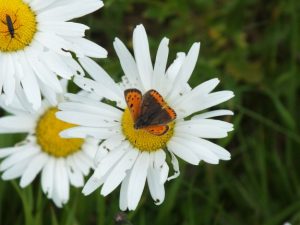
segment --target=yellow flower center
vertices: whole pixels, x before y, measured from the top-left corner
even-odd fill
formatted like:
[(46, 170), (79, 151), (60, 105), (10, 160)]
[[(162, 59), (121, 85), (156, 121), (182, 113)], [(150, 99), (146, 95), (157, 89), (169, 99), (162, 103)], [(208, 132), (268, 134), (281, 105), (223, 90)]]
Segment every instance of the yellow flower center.
[(37, 31), (37, 27), (36, 16), (32, 10), (29, 5), (22, 0), (0, 0), (0, 52), (11, 52), (21, 50), (23, 49), (31, 43)]
[(141, 151), (146, 151), (151, 152), (156, 151), (165, 147), (167, 143), (173, 135), (175, 122), (172, 122), (168, 124), (169, 128), (169, 130), (164, 134), (160, 136), (152, 134), (142, 129), (135, 129), (134, 126), (134, 122), (132, 118), (131, 114), (128, 108), (124, 111), (122, 118), (122, 129), (124, 134), (128, 140), (133, 146)]
[(56, 108), (50, 108), (39, 120), (37, 124), (36, 131), (37, 142), (41, 147), (42, 150), (56, 157), (64, 157), (76, 152), (80, 150), (83, 143), (83, 139), (65, 139), (60, 137), (59, 134), (63, 130), (74, 127), (75, 125), (68, 123), (62, 121), (56, 118), (55, 113), (59, 110)]

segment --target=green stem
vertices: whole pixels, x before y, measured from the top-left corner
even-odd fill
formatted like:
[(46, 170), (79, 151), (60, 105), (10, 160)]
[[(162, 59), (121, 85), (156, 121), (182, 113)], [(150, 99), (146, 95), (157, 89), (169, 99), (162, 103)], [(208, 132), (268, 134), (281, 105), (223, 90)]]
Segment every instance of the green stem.
[(32, 204), (32, 190), (31, 186), (23, 190), (21, 190), (21, 189), (15, 181), (12, 181), (12, 184), (14, 188), (17, 192), (19, 196), (21, 199), (23, 207), (25, 219), (25, 224), (27, 225), (31, 225), (33, 224), (33, 220), (32, 209), (33, 209)]

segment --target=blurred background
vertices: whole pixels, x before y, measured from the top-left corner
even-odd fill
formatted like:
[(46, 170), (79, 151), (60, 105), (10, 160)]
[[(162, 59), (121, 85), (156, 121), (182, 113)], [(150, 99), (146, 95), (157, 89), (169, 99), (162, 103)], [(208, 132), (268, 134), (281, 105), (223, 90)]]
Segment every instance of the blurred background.
[[(104, 8), (80, 20), (91, 27), (87, 34), (89, 38), (106, 48), (110, 58), (98, 61), (116, 80), (120, 80), (122, 71), (112, 45), (113, 41), (116, 36), (123, 40), (131, 49), (132, 31), (136, 25), (143, 23), (148, 33), (152, 55), (154, 58), (160, 40), (165, 36), (170, 39), (170, 51), (169, 64), (175, 57), (177, 52), (182, 51), (187, 52), (193, 42), (202, 42), (200, 57), (190, 85), (195, 86), (204, 81), (216, 77), (221, 78), (221, 84), (217, 90), (228, 89), (235, 91), (236, 98), (221, 106), (235, 111), (235, 116), (224, 119), (234, 123), (235, 129), (229, 137), (217, 142), (231, 152), (232, 160), (215, 165), (201, 164), (197, 167), (181, 163), (181, 176), (175, 180), (166, 184), (166, 200), (161, 206), (155, 206), (146, 188), (137, 211), (120, 215), (118, 205), (119, 189), (105, 199), (97, 192), (87, 197), (82, 196), (81, 190), (72, 189), (71, 201), (62, 209), (57, 209), (52, 202), (48, 201), (41, 192), (39, 180), (29, 187), (21, 191), (16, 182), (0, 182), (0, 224), (23, 224), (30, 219), (36, 224), (67, 225), (195, 225), (282, 225), (288, 221), (294, 225), (300, 224), (300, 135), (299, 131), (300, 91), (300, 67), (300, 2), (296, 0), (271, 0), (267, 1), (249, 0), (106, 0)], [(10, 146), (22, 139), (23, 135), (0, 135), (0, 147)]]

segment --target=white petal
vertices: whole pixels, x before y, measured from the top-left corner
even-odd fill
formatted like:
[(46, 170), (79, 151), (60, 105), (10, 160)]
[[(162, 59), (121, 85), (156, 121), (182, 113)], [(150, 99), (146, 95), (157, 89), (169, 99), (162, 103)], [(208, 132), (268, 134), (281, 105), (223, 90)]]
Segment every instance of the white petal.
[(199, 99), (195, 97), (196, 98), (187, 99), (184, 103), (179, 106), (186, 110), (186, 112), (185, 116), (187, 116), (193, 114), (193, 113), (201, 111), (224, 102), (234, 97), (234, 93), (231, 91), (218, 91), (220, 92), (215, 92), (202, 97), (202, 98)]
[[(119, 121), (122, 116), (122, 111), (118, 109), (107, 104), (106, 104), (99, 102), (94, 102), (91, 105), (88, 101), (86, 104), (82, 103), (74, 102), (64, 102), (60, 104), (59, 105), (59, 109), (65, 111), (74, 111), (87, 113), (102, 116), (109, 117), (112, 119), (117, 120)], [(63, 114), (63, 112), (60, 113)]]
[(84, 187), (82, 191), (82, 192), (85, 196), (89, 195), (93, 192), (103, 184), (103, 179), (98, 179), (100, 178), (96, 177), (93, 175), (87, 182)]
[(26, 159), (27, 158), (32, 157), (40, 152), (40, 150), (36, 147), (32, 147), (28, 146), (28, 148), (27, 148), (8, 157), (5, 160), (4, 159), (0, 165), (0, 171), (3, 171), (7, 169), (17, 163), (21, 162), (21, 161)]
[(150, 52), (149, 48), (148, 39), (145, 29), (143, 25), (139, 25), (134, 29), (133, 36), (133, 46), (135, 58), (141, 81), (145, 90), (147, 90), (151, 89), (153, 70), (153, 66), (151, 60)]
[(127, 192), (128, 198), (128, 209), (131, 210), (135, 210), (137, 206), (142, 194), (144, 188), (147, 175), (147, 173), (150, 161), (150, 156), (148, 152), (142, 152), (137, 159), (133, 167), (129, 180), (128, 189), (128, 194)]
[(92, 80), (87, 78), (75, 76), (74, 81), (76, 84), (77, 85), (84, 90), (91, 93), (94, 93), (99, 96), (104, 97), (110, 100), (118, 102), (122, 102), (123, 98), (121, 99), (119, 94), (116, 94), (116, 93), (112, 88), (108, 86), (104, 86), (102, 83), (96, 82)]
[(234, 115), (234, 113), (232, 111), (228, 110), (215, 110), (211, 111), (197, 115), (192, 118), (195, 119), (203, 119), (215, 117), (222, 116)]
[(46, 47), (52, 51), (49, 52), (44, 54), (46, 55), (53, 52), (59, 54), (67, 56), (71, 56), (69, 52), (63, 51), (63, 49), (67, 50), (70, 49), (71, 44), (61, 37), (53, 33), (49, 32), (39, 32), (35, 35), (35, 39), (42, 45)]
[(51, 198), (53, 192), (54, 184), (55, 180), (54, 182), (55, 165), (55, 161), (53, 157), (49, 157), (49, 159), (47, 163), (44, 167), (42, 172), (41, 181), (42, 189), (45, 194), (47, 194), (48, 198)]
[(57, 92), (61, 93), (62, 92), (62, 88), (60, 83), (56, 75), (50, 70), (46, 67), (37, 59), (32, 59), (31, 62), (30, 61), (32, 67), (35, 72), (35, 73), (39, 78), (43, 84), (49, 87)]
[(162, 166), (160, 173), (160, 183), (163, 184), (168, 180), (169, 168), (167, 162), (165, 162)]
[(124, 211), (127, 210), (128, 206), (128, 189), (129, 179), (131, 175), (131, 171), (129, 171), (129, 172), (125, 178), (124, 179), (121, 185), (120, 193), (120, 197), (119, 204), (120, 209)]
[(216, 125), (216, 123), (211, 123), (207, 121), (201, 123), (197, 123), (197, 121), (190, 120), (192, 121), (188, 122), (184, 122), (180, 123), (178, 121), (179, 126), (176, 126), (176, 132), (180, 133), (184, 133), (203, 138), (223, 138), (228, 136), (228, 132), (233, 130), (232, 125), (221, 121), (217, 121), (220, 123)]
[(72, 42), (73, 46), (69, 48), (72, 50), (76, 53), (77, 53), (78, 57), (82, 57), (86, 56), (96, 58), (106, 58), (107, 56), (107, 51), (102, 47), (93, 42), (83, 38), (68, 37), (67, 39)]
[(191, 91), (176, 100), (175, 104), (179, 106), (176, 107), (180, 108), (180, 104), (187, 101), (187, 100), (196, 98), (199, 99), (204, 96), (211, 92), (218, 84), (219, 84), (220, 80), (216, 78), (207, 81), (201, 84), (196, 87)]
[(173, 152), (173, 153), (187, 162), (193, 165), (198, 165), (200, 161), (199, 157), (192, 151), (187, 147), (183, 145), (176, 142), (173, 139), (168, 142), (168, 149)]
[(171, 94), (171, 99), (173, 99), (177, 98), (179, 94), (178, 91), (181, 91), (180, 86), (182, 86), (182, 84), (187, 83), (196, 65), (200, 49), (200, 43), (194, 43), (191, 48), (187, 55), (187, 56), (184, 61), (174, 84), (172, 93)]
[(94, 138), (104, 139), (108, 138), (113, 135), (115, 135), (119, 133), (119, 129), (111, 127), (112, 128), (94, 128), (88, 127), (79, 126), (65, 130), (60, 133), (60, 136), (64, 138), (86, 138), (87, 136), (96, 137)]
[(66, 160), (67, 166), (67, 170), (69, 179), (71, 184), (76, 187), (82, 187), (84, 184), (84, 179), (83, 175), (79, 169), (77, 167), (73, 161), (73, 160), (69, 159), (71, 158), (69, 156)]
[(164, 186), (165, 185), (160, 182), (160, 173), (158, 169), (149, 168), (148, 170), (147, 179), (148, 184), (151, 196), (155, 202), (156, 205), (160, 205), (164, 200), (165, 196), (165, 191)]
[(85, 34), (85, 30), (89, 29), (89, 27), (85, 25), (77, 23), (72, 22), (54, 21), (42, 21), (44, 22), (40, 22), (39, 27), (40, 27), (40, 31), (44, 32), (52, 32), (58, 35), (68, 36), (83, 37)]
[(31, 159), (28, 158), (14, 165), (5, 171), (2, 175), (2, 179), (5, 180), (11, 180), (16, 178), (21, 177), (29, 163)]
[(138, 155), (138, 151), (134, 150), (129, 150), (122, 158), (114, 167), (108, 176), (102, 188), (101, 193), (104, 196), (108, 195), (110, 193), (122, 182), (126, 175), (126, 171), (130, 169), (134, 163)]
[(125, 138), (124, 136), (120, 135), (114, 135), (103, 141), (99, 147), (96, 154), (94, 158), (94, 164), (97, 166), (101, 161), (107, 154), (115, 149), (120, 146), (123, 141)]
[(83, 126), (92, 127), (106, 127), (115, 126), (119, 124), (119, 122), (115, 122), (114, 119), (109, 118), (101, 115), (96, 115), (87, 113), (77, 112), (68, 111), (64, 111), (62, 112), (58, 112), (56, 113), (56, 117), (61, 120), (65, 121), (69, 123)]
[(92, 164), (92, 162), (81, 152), (77, 152), (77, 153), (70, 156), (68, 157), (71, 158), (76, 166), (85, 176), (88, 175), (89, 171), (90, 171), (90, 167)]
[(81, 64), (92, 78), (98, 82), (102, 83), (105, 87), (110, 88), (112, 92), (114, 92), (116, 95), (116, 99), (120, 98), (124, 98), (123, 95), (123, 94), (120, 88), (114, 81), (107, 73), (103, 68), (102, 68), (95, 62), (89, 58), (87, 57), (83, 57), (85, 58), (79, 58), (79, 61)]
[(73, 19), (84, 16), (84, 15), (88, 14), (97, 10), (103, 6), (103, 2), (98, 0), (85, 0), (81, 1), (76, 1), (70, 2), (69, 0), (67, 5), (61, 5), (57, 7), (53, 7), (48, 10), (46, 10), (38, 15), (38, 21), (48, 21), (50, 17), (52, 20), (59, 21), (65, 21)]
[(180, 53), (177, 53), (177, 56), (173, 63), (170, 65), (166, 72), (166, 76), (172, 85), (174, 81), (175, 81), (180, 70), (185, 60), (186, 56), (186, 54), (182, 52), (178, 52)]
[(16, 147), (0, 148), (0, 158), (4, 158), (10, 155), (17, 153), (18, 151), (22, 151), (22, 150), (27, 148), (27, 146), (16, 146)]
[(173, 137), (173, 139), (172, 140), (178, 144), (187, 148), (195, 154), (196, 154), (199, 159), (203, 160), (208, 163), (213, 164), (218, 164), (219, 162), (219, 157), (211, 151), (199, 143), (198, 138), (190, 136), (191, 135), (185, 135), (181, 137)]
[(230, 160), (231, 156), (231, 154), (225, 149), (220, 146), (215, 144), (211, 142), (200, 138), (200, 140), (201, 144), (209, 149), (221, 159), (224, 160)]
[(117, 164), (120, 159), (124, 156), (125, 152), (126, 149), (127, 151), (128, 145), (129, 144), (125, 144), (119, 148), (109, 152), (99, 163), (97, 166), (96, 170), (95, 168), (94, 176), (100, 179), (104, 177), (109, 171), (111, 171), (115, 164)]
[(20, 182), (20, 186), (23, 188), (27, 186), (31, 183), (44, 167), (48, 160), (48, 155), (43, 153), (41, 153), (32, 158), (32, 159), (23, 174)]
[(7, 116), (0, 118), (0, 133), (27, 133), (32, 131), (33, 129), (34, 131), (35, 123), (34, 118), (28, 115), (21, 115), (19, 116)]
[(162, 86), (162, 79), (163, 79), (165, 75), (168, 58), (169, 50), (168, 46), (169, 40), (170, 39), (164, 38), (161, 42), (158, 49), (155, 63), (152, 82), (152, 87), (159, 91), (161, 94), (161, 88), (163, 89), (165, 87), (160, 87)]
[(36, 78), (34, 73), (32, 69), (28, 64), (27, 60), (24, 59), (22, 63), (22, 67), (24, 76), (22, 77), (21, 82), (24, 92), (29, 103), (30, 102), (32, 105), (34, 110), (38, 110), (38, 109), (41, 105), (41, 95), (39, 86)]
[(44, 1), (36, 0), (27, 0), (25, 1), (30, 2), (30, 7), (34, 8), (33, 9), (37, 11), (47, 7), (57, 0), (48, 0)]
[(171, 162), (173, 166), (174, 174), (166, 179), (169, 181), (176, 178), (180, 175), (179, 164), (177, 159), (173, 152), (169, 150), (169, 151), (171, 155)]
[(66, 79), (69, 79), (74, 75), (73, 72), (64, 61), (62, 61), (59, 55), (55, 53), (51, 52), (47, 52), (49, 53), (45, 53), (44, 57), (42, 59), (44, 63), (48, 68), (50, 70), (54, 72), (60, 76)]
[(66, 165), (64, 159), (59, 158), (57, 161), (56, 166), (55, 177), (55, 181), (56, 189), (58, 193), (58, 197), (59, 196), (62, 203), (63, 204), (65, 204), (69, 199), (69, 181), (67, 173)]
[(4, 79), (3, 88), (3, 90), (6, 96), (5, 102), (7, 103), (5, 104), (10, 104), (12, 101), (14, 97), (15, 91), (15, 85), (16, 81), (14, 75), (15, 77), (15, 72), (12, 56), (11, 58), (9, 54), (7, 57), (8, 61), (6, 66), (7, 70), (6, 73), (6, 79)]
[(124, 44), (117, 38), (116, 38), (114, 42), (114, 47), (120, 61), (121, 65), (122, 68), (132, 87), (135, 87), (139, 89), (143, 89), (142, 82), (141, 84), (140, 78), (138, 75), (139, 73), (137, 68), (136, 63), (133, 57)]
[(161, 167), (165, 162), (166, 158), (166, 154), (164, 150), (160, 149), (162, 150), (155, 151), (154, 154), (154, 168), (156, 169), (161, 168)]

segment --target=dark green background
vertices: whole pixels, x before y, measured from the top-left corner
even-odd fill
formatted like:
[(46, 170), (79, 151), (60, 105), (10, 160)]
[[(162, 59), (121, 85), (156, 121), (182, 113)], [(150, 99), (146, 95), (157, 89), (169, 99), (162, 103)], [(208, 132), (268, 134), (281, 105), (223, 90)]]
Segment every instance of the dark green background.
[[(181, 162), (181, 177), (166, 184), (166, 201), (160, 206), (155, 206), (146, 188), (138, 208), (135, 212), (126, 213), (132, 225), (281, 225), (287, 220), (295, 225), (300, 224), (300, 168), (299, 101), (300, 25), (300, 2), (296, 0), (279, 1), (237, 0), (150, 0), (107, 0), (103, 9), (80, 20), (92, 28), (87, 34), (92, 40), (105, 47), (109, 52), (109, 58), (97, 61), (117, 80), (121, 79), (122, 71), (112, 46), (113, 39), (117, 36), (131, 48), (132, 30), (138, 24), (143, 23), (149, 35), (152, 56), (155, 56), (159, 41), (165, 36), (170, 38), (170, 47), (171, 51), (169, 63), (175, 58), (175, 53), (179, 51), (187, 52), (193, 42), (202, 41), (200, 58), (190, 84), (194, 86), (210, 78), (219, 77), (222, 83), (217, 89), (231, 89), (237, 97), (221, 106), (235, 111), (235, 117), (225, 119), (234, 122), (235, 130), (229, 137), (218, 142), (232, 153), (232, 159), (217, 165), (210, 165), (202, 163), (198, 167)], [(42, 195), (38, 180), (26, 190), (20, 190), (16, 182), (0, 182), (0, 224), (24, 224), (26, 220), (29, 225), (47, 224), (74, 225), (107, 225), (114, 224), (118, 208), (119, 189), (105, 199), (96, 192), (88, 197), (83, 197), (79, 190), (72, 190), (71, 201), (62, 210), (58, 209)], [(21, 139), (18, 135), (2, 135), (0, 138), (1, 146), (9, 146)]]

